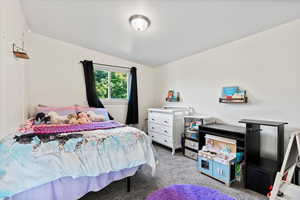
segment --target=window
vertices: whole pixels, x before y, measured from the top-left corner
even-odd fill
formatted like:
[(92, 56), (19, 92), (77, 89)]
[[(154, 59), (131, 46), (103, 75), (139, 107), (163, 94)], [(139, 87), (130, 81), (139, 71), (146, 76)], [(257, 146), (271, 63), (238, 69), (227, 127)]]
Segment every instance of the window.
[(129, 72), (125, 71), (113, 71), (100, 67), (95, 69), (95, 70), (96, 92), (98, 97), (103, 100), (105, 101), (112, 102), (127, 102), (128, 96), (128, 88)]

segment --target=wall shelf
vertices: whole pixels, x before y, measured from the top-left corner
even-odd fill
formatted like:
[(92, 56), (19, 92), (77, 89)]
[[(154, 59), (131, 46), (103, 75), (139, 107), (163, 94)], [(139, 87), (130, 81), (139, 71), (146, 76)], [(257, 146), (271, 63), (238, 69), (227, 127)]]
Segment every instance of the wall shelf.
[(17, 44), (13, 43), (13, 53), (15, 56), (15, 57), (23, 59), (29, 59), (29, 58), (28, 54), (24, 51), (24, 44), (23, 42), (23, 47), (21, 48), (15, 45)]
[(244, 98), (234, 98), (230, 99), (224, 98), (219, 98), (219, 103), (234, 103), (232, 104), (237, 103), (248, 103), (248, 98), (246, 97)]

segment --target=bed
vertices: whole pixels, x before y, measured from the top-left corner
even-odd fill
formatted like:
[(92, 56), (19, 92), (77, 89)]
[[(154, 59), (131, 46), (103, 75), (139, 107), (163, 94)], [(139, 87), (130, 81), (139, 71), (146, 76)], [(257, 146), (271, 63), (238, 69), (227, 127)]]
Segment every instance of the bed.
[(151, 139), (143, 132), (135, 128), (125, 126), (117, 122), (111, 121), (105, 122), (94, 122), (87, 125), (68, 125), (67, 130), (65, 125), (38, 128), (32, 133), (13, 135), (9, 135), (0, 140), (0, 200), (41, 200), (56, 200), (63, 199), (74, 200), (80, 198), (90, 191), (98, 191), (114, 181), (133, 176), (142, 165), (150, 165), (154, 174), (156, 165)]

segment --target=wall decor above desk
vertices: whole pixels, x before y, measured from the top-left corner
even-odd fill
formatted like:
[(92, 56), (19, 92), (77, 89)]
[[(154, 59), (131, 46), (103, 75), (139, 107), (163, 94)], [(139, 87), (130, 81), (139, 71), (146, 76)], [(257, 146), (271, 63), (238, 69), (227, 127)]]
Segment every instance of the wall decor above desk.
[(242, 90), (237, 86), (232, 86), (228, 87), (223, 87), (222, 90), (221, 98), (219, 98), (219, 102), (222, 103), (247, 103), (248, 101), (248, 99), (246, 95), (246, 90)]

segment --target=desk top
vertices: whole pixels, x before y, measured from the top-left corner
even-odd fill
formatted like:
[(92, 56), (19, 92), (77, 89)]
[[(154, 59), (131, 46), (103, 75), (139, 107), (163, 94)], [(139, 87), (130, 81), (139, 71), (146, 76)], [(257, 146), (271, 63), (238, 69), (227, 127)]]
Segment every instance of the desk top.
[(245, 119), (243, 119), (239, 121), (239, 123), (254, 124), (269, 126), (279, 126), (284, 125), (289, 123), (286, 122), (277, 122), (273, 121), (259, 120)]
[(238, 126), (236, 126), (225, 124), (212, 124), (208, 125), (205, 125), (202, 127), (206, 128), (210, 128), (212, 129), (225, 131), (230, 132), (242, 134), (246, 134), (246, 128)]

